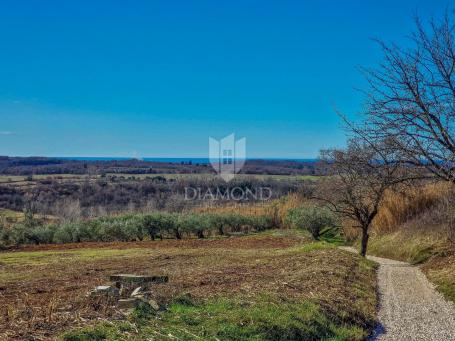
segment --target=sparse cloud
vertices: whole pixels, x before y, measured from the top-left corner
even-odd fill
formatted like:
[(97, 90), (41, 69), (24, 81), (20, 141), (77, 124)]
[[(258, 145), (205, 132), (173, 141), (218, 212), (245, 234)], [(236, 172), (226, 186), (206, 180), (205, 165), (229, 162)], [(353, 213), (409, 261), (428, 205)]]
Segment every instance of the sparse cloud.
[(0, 135), (13, 135), (14, 133), (15, 132), (7, 131), (0, 131)]

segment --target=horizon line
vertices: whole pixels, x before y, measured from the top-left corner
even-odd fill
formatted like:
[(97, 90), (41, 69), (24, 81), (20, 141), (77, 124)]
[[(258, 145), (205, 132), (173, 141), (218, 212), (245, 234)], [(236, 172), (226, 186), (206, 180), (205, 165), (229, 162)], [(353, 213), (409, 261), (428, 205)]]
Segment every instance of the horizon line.
[[(121, 159), (134, 160), (157, 159), (197, 159), (206, 160), (210, 159), (209, 157), (191, 156), (145, 156), (141, 157), (137, 156), (73, 156), (58, 156), (36, 155), (0, 155), (1, 157), (18, 158), (40, 158), (63, 159)], [(264, 159), (285, 160), (311, 160), (318, 159), (318, 157), (298, 157), (288, 156), (284, 157), (266, 156), (254, 156), (252, 157), (246, 157), (245, 160), (260, 160)]]

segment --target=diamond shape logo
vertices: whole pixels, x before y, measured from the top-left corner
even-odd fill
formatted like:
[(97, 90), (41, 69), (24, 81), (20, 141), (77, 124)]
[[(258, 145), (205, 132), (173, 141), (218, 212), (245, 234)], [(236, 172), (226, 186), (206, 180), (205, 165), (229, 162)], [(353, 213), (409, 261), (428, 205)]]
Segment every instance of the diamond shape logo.
[(210, 163), (215, 170), (221, 177), (221, 178), (227, 182), (231, 181), (244, 165), (246, 157), (246, 138), (242, 138), (236, 141), (234, 133), (233, 133), (219, 140), (209, 137), (209, 157)]

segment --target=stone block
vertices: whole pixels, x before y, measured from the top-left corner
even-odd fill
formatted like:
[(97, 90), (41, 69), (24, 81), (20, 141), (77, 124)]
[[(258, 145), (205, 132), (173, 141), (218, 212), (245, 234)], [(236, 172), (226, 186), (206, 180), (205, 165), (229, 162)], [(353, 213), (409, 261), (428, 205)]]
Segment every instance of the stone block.
[(128, 274), (118, 274), (116, 275), (112, 275), (110, 276), (110, 280), (114, 282), (119, 282), (122, 284), (134, 283), (137, 284), (159, 283), (164, 283), (168, 282), (168, 276), (147, 276)]
[(118, 300), (117, 305), (118, 308), (121, 309), (132, 309), (136, 307), (142, 300), (138, 298), (129, 298), (125, 299), (122, 299)]
[(117, 296), (119, 295), (119, 291), (116, 287), (110, 286), (96, 286), (95, 289), (90, 292), (90, 295), (93, 296), (100, 296), (104, 295), (109, 296)]

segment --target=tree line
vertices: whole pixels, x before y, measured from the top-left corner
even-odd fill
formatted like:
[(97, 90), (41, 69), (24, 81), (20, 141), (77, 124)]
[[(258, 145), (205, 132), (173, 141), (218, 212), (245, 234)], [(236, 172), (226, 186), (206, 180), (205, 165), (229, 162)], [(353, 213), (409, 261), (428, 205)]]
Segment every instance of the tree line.
[[(170, 174), (216, 174), (210, 164), (187, 161), (175, 162), (162, 162), (132, 159), (128, 160), (75, 160), (40, 157), (16, 157), (0, 156), (0, 174), (13, 175), (62, 174), (75, 174), (79, 175), (88, 174), (94, 175), (113, 174), (161, 174), (165, 173)], [(325, 171), (319, 167), (316, 160), (246, 160), (242, 173), (249, 174), (290, 175), (320, 175)]]

